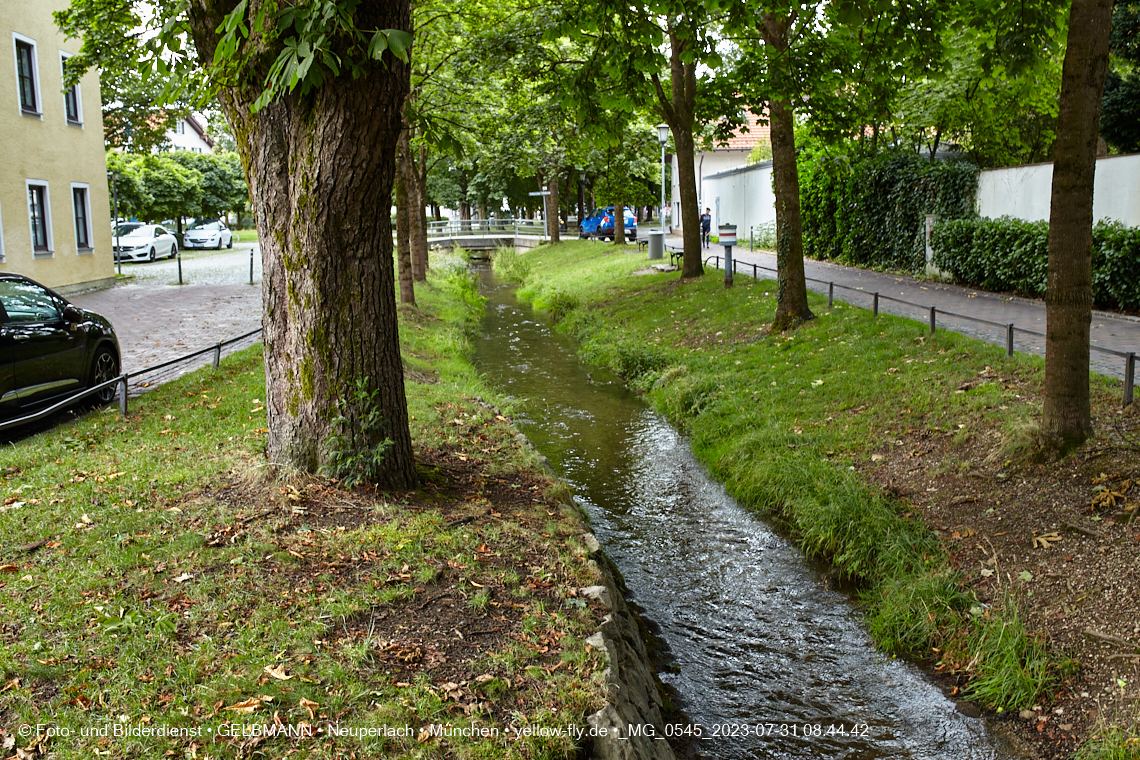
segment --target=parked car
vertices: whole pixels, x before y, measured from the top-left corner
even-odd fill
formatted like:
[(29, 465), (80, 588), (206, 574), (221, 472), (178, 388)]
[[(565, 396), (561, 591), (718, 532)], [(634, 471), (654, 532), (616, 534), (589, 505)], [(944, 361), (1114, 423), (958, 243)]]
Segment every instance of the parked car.
[(129, 261), (142, 260), (154, 261), (159, 256), (173, 258), (177, 253), (178, 248), (176, 238), (161, 225), (140, 224), (132, 229), (127, 223), (119, 226), (121, 234), (115, 238), (115, 260)]
[[(614, 239), (615, 215), (613, 205), (593, 210), (579, 225), (579, 238)], [(637, 226), (636, 219), (630, 209), (624, 208), (625, 235), (627, 240), (635, 240), (637, 235)]]
[(223, 222), (216, 221), (205, 221), (195, 224), (184, 234), (183, 243), (185, 249), (198, 248), (210, 248), (219, 249), (223, 247), (233, 248), (233, 235)]
[[(0, 272), (0, 419), (22, 416), (35, 408), (119, 376), (120, 352), (113, 325), (106, 318), (75, 306), (51, 290), (24, 276)], [(97, 399), (105, 404), (115, 397), (116, 389), (112, 386), (97, 392)]]

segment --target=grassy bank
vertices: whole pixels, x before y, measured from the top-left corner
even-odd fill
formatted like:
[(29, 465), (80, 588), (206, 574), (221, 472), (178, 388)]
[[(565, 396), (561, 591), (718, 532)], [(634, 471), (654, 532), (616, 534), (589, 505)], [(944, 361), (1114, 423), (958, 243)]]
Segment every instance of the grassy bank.
[[(435, 259), (429, 283), (417, 287), (418, 310), (401, 307), (401, 335), (414, 437), (424, 486), (414, 493), (347, 491), (328, 479), (270, 472), (265, 457), (265, 383), (259, 346), (225, 360), (215, 374), (200, 370), (134, 400), (128, 420), (107, 409), (0, 451), (0, 754), (27, 757), (248, 757), (565, 757), (576, 743), (566, 736), (519, 735), (527, 726), (578, 727), (603, 703), (602, 657), (582, 641), (597, 630), (603, 610), (577, 597), (576, 589), (599, 581), (579, 540), (585, 528), (563, 489), (531, 465), (534, 454), (517, 442), (509, 422), (473, 397), (495, 400), (468, 364), (469, 335), (482, 305), (463, 261)], [(420, 730), (435, 723), (499, 731), (498, 736), (439, 738)]]
[[(674, 274), (633, 274), (645, 260), (596, 243), (569, 243), (519, 256), (503, 255), (496, 264), (503, 275), (523, 283), (519, 294), (547, 310), (579, 341), (584, 359), (614, 368), (689, 435), (695, 452), (743, 505), (779, 519), (809, 554), (829, 559), (838, 573), (859, 583), (871, 634), (885, 651), (922, 657), (941, 673), (955, 675), (963, 687), (954, 694), (998, 711), (1025, 710), (1044, 702), (1073, 675), (1073, 663), (1029, 627), (1021, 609), (1032, 588), (1010, 573), (964, 571), (946, 547), (951, 533), (927, 518), (920, 504), (874, 482), (880, 463), (889, 458), (932, 473), (966, 471), (975, 465), (950, 459), (926, 461), (916, 438), (965, 443), (983, 426), (999, 438), (992, 450), (1010, 466), (1028, 449), (1039, 408), (1022, 389), (1041, 386), (1042, 361), (1029, 357), (1006, 359), (1001, 349), (946, 331), (930, 336), (920, 324), (838, 304), (829, 310), (824, 298), (808, 296), (817, 318), (788, 335), (767, 334), (775, 308), (775, 282), (739, 277), (735, 289), (725, 291), (720, 272), (687, 283)], [(981, 603), (968, 586), (996, 575), (998, 587), (988, 603)], [(1116, 390), (1111, 381), (1093, 382), (1098, 405), (1109, 405)]]

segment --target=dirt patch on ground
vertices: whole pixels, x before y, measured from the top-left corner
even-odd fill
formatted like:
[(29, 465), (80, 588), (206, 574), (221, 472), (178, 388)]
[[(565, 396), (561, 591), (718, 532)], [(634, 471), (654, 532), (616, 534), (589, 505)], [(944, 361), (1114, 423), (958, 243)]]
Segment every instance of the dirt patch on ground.
[[(1022, 608), (1028, 629), (1044, 635), (1051, 648), (1076, 660), (1080, 671), (1066, 680), (1053, 701), (1005, 718), (1047, 758), (1066, 758), (1104, 725), (1132, 726), (1140, 713), (1140, 418), (1135, 405), (1129, 409), (1103, 408), (1094, 424), (1100, 435), (1094, 443), (1060, 462), (1037, 464), (1010, 450), (1010, 438), (983, 417), (973, 424), (949, 430), (923, 426), (893, 435), (878, 448), (864, 467), (869, 478), (900, 499), (939, 533), (954, 562), (984, 605), (1009, 596)], [(1039, 405), (1038, 388), (983, 373), (976, 383), (1000, 382)], [(933, 664), (944, 675), (964, 683), (966, 673), (932, 654)], [(966, 384), (956, 392), (969, 393), (977, 385)]]

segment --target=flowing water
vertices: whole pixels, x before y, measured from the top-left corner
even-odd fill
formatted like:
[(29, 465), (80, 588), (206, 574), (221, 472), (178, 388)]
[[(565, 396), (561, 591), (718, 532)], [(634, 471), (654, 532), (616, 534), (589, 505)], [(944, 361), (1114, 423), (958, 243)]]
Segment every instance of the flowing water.
[(831, 758), (1006, 758), (1018, 756), (980, 720), (967, 717), (916, 667), (875, 651), (848, 596), (829, 587), (821, 570), (759, 519), (736, 503), (694, 458), (684, 437), (613, 377), (579, 362), (573, 345), (485, 270), (481, 271), (487, 308), (476, 352), (478, 367), (498, 386), (524, 402), (514, 421), (570, 484), (590, 516), (597, 538), (622, 572), (632, 599), (656, 625), (674, 663), (661, 677), (679, 693), (682, 707), (704, 736), (692, 744), (704, 758), (826, 757)]

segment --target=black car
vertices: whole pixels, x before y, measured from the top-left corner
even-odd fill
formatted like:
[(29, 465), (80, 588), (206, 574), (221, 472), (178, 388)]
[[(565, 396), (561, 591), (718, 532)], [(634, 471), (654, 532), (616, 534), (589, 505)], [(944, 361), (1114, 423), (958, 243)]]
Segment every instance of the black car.
[[(118, 376), (120, 364), (119, 345), (110, 321), (99, 315), (79, 308), (51, 290), (21, 275), (0, 273), (0, 419), (21, 416), (53, 400), (65, 397)], [(98, 400), (106, 404), (115, 397), (116, 389), (112, 386), (95, 394)]]

